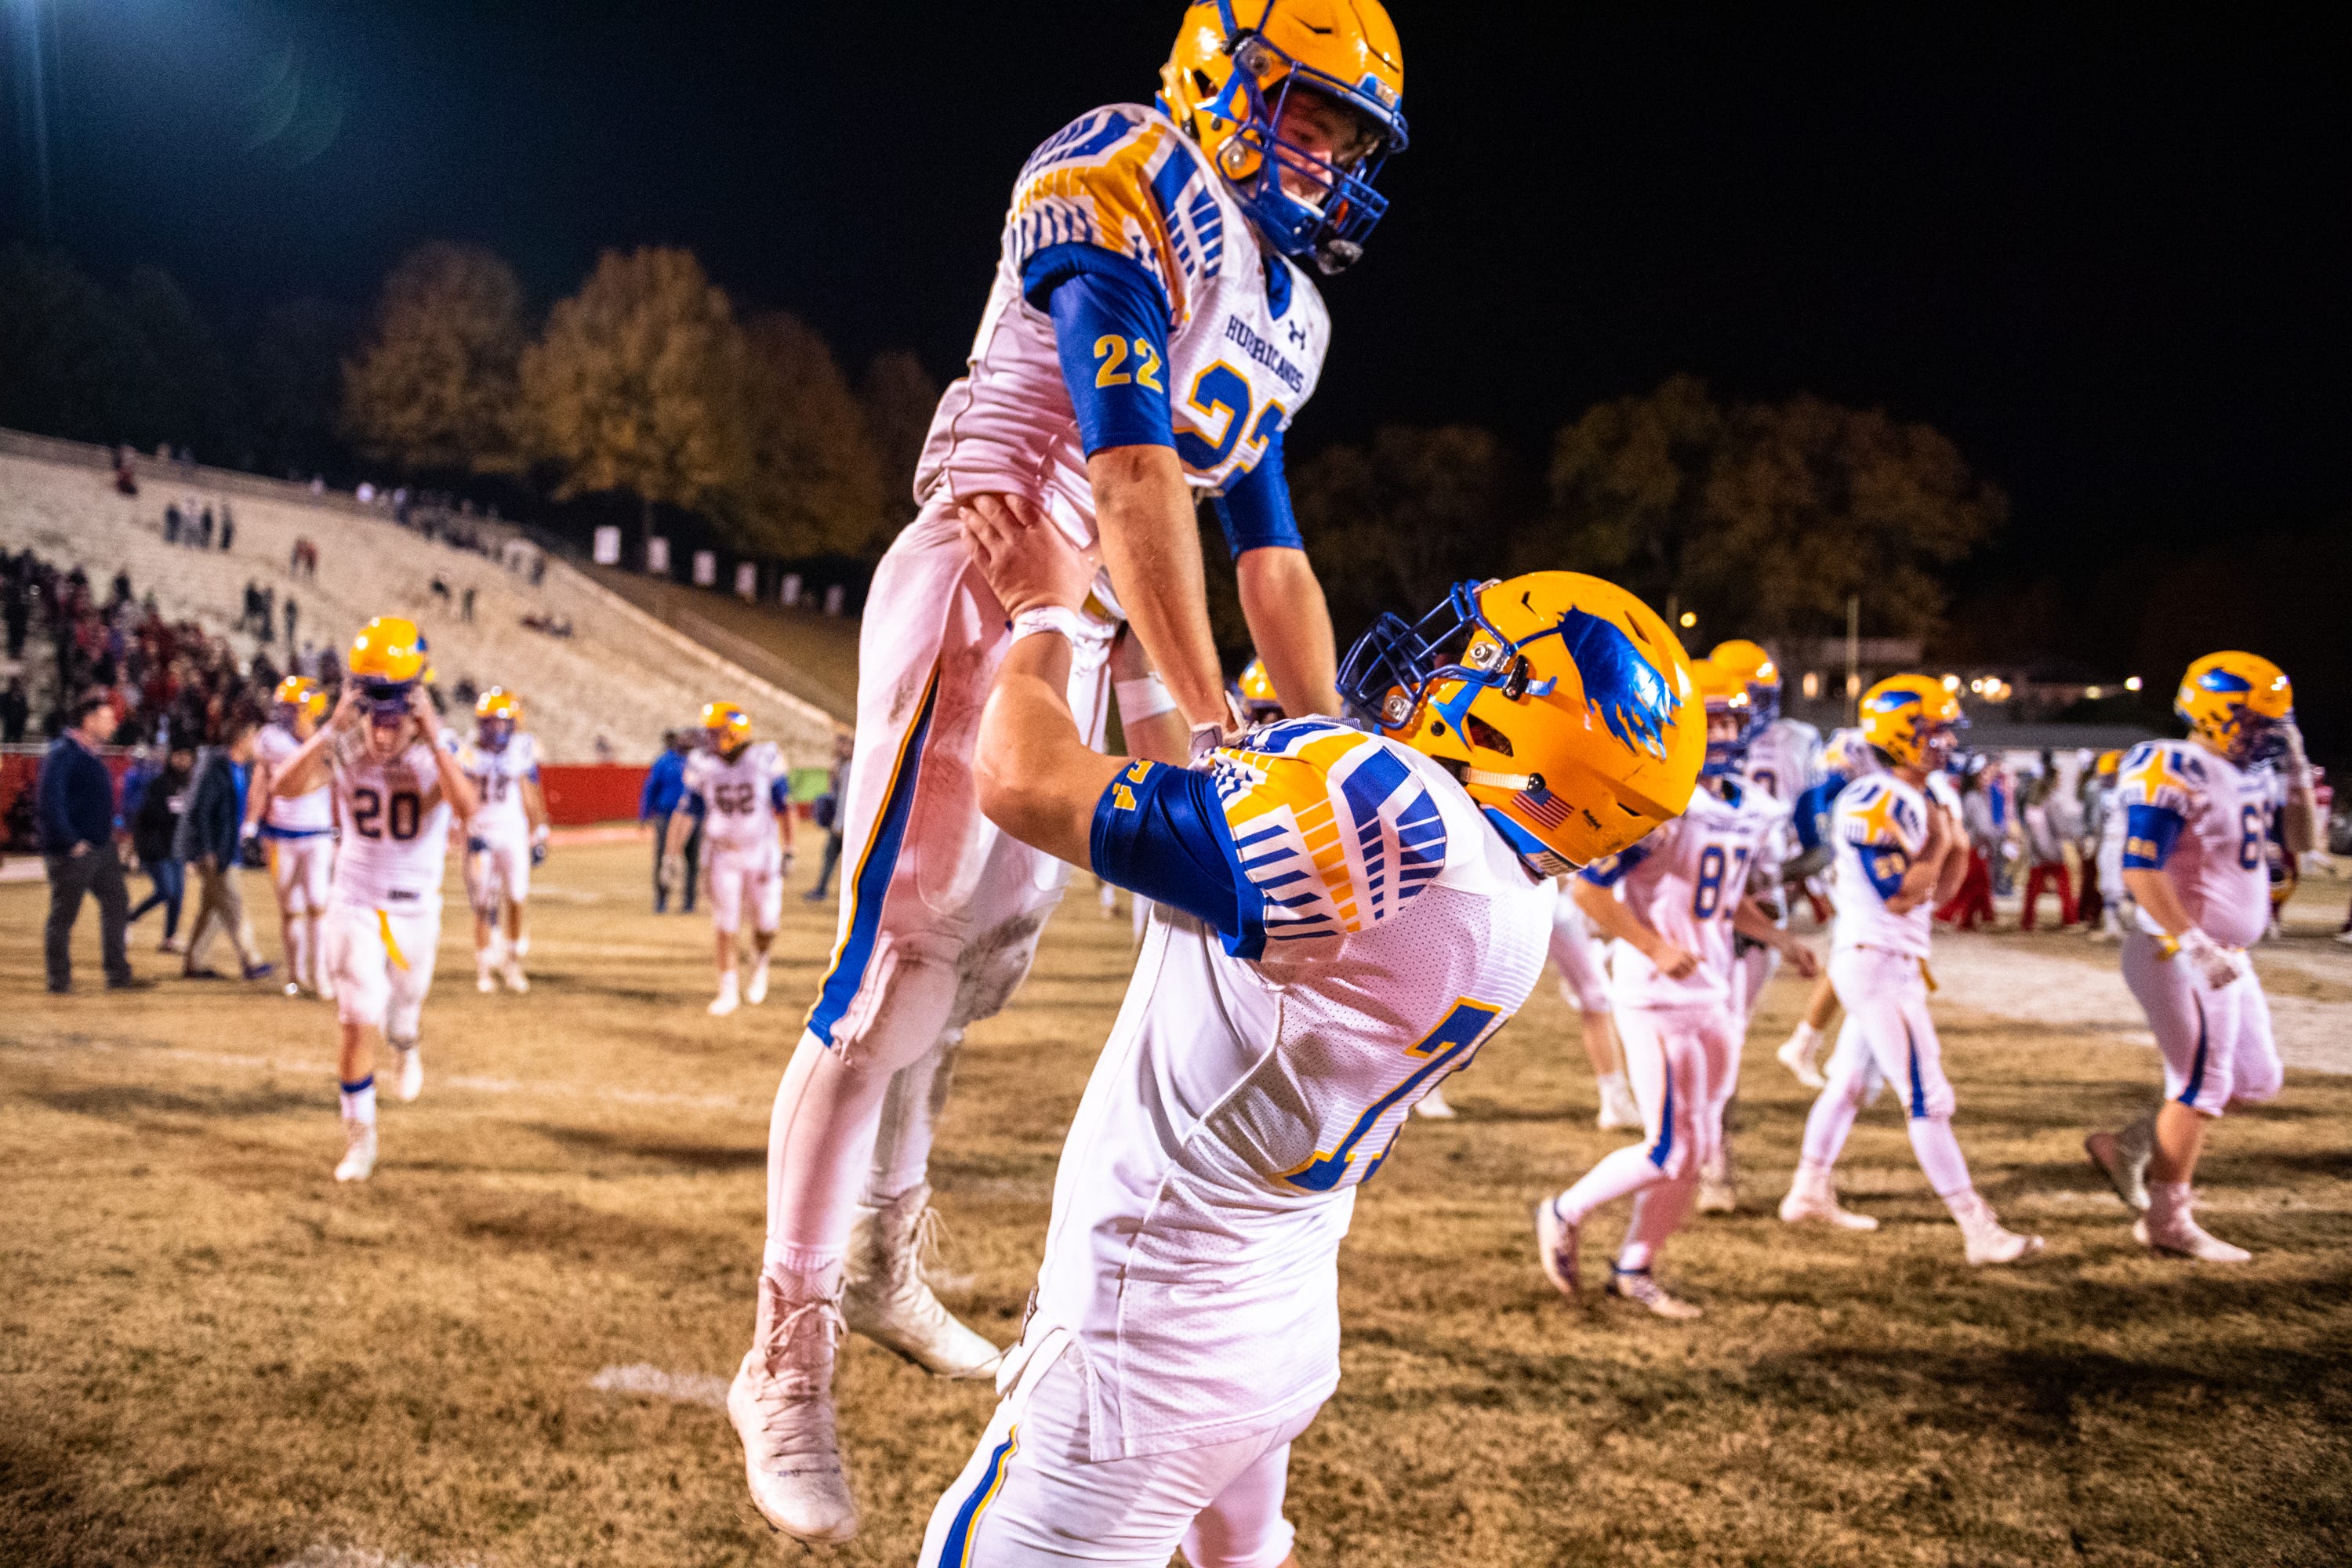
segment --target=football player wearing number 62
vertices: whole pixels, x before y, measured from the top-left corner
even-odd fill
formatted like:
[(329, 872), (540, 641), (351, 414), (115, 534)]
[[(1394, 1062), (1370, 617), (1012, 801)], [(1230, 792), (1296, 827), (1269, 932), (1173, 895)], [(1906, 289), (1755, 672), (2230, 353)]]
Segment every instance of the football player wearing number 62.
[(1295, 1562), (1282, 1510), (1289, 1448), (1339, 1383), (1340, 1329), (1336, 1261), (1359, 1188), (1381, 1168), (1416, 1100), (1464, 1067), (1528, 995), (1548, 957), (1558, 875), (1623, 849), (1689, 803), (1706, 748), (1688, 660), (1664, 620), (1618, 586), (1565, 571), (1460, 584), (1418, 624), (1384, 615), (1350, 652), (1339, 688), (1371, 732), (1316, 715), (1255, 728), (1186, 767), (1092, 752), (1066, 698), (1090, 572), (1054, 529), (973, 520), (973, 543), (1013, 628), (982, 721), (973, 763), (982, 809), (1006, 834), (1154, 900), (1158, 910), (1062, 1152), (1041, 1273), (1019, 1343), (1005, 1353), (996, 1415), (932, 1515), (919, 1562), (958, 1568), (1035, 1568), (1072, 1563), (1161, 1568), (1179, 1547), (1193, 1568), (1272, 1568)]
[(346, 1148), (335, 1173), (339, 1181), (364, 1180), (373, 1172), (378, 1148), (373, 1069), (377, 1035), (392, 1044), (400, 1061), (398, 1093), (407, 1102), (422, 1092), (421, 1011), (431, 984), (440, 930), (441, 893), (451, 819), (470, 820), (478, 799), (425, 689), (429, 668), (426, 642), (413, 621), (385, 616), (370, 621), (354, 638), (347, 661), (349, 678), (334, 713), (272, 775), (278, 789), (291, 790), (305, 783), (313, 759), (327, 758), (343, 831), (321, 927), (322, 956), (333, 979), (339, 1026), (339, 1082)]
[[(1379, 0), (1207, 0), (1185, 9), (1154, 100), (1093, 108), (1043, 141), (1014, 180), (991, 289), (963, 375), (944, 391), (914, 477), (919, 510), (878, 563), (863, 615), (853, 764), (842, 812), (844, 879), (835, 950), (780, 1087), (772, 1121), (768, 1225), (754, 1334), (730, 1400), (755, 1503), (775, 1527), (805, 1540), (847, 1539), (858, 1519), (838, 1458), (830, 1391), (835, 1333), (845, 1326), (943, 1377), (992, 1377), (999, 1347), (947, 1312), (919, 1268), (932, 1133), (966, 1027), (997, 1013), (1024, 976), (1068, 868), (998, 831), (977, 806), (971, 756), (982, 704), (1010, 640), (1003, 608), (972, 563), (962, 520), (1050, 527), (1102, 563), (1077, 614), (1087, 632), (1067, 692), (1083, 740), (1097, 745), (1114, 690), (1126, 733), (1175, 735), (1137, 749), (1182, 761), (1186, 731), (1215, 741), (1233, 721), (1209, 618), (1195, 503), (1212, 498), (1232, 553), (1239, 603), (1286, 713), (1334, 713), (1335, 647), (1323, 593), (1305, 552), (1284, 479), (1283, 433), (1321, 376), (1330, 322), (1314, 279), (1354, 262), (1387, 204), (1373, 184), (1383, 159), (1405, 144), (1401, 44)], [(1125, 619), (1150, 671), (1111, 668), (1112, 635)]]
[[(702, 863), (703, 891), (713, 920), (719, 992), (708, 1010), (712, 1016), (728, 1017), (745, 1001), (757, 1006), (768, 996), (771, 948), (780, 923), (783, 884), (792, 868), (794, 834), (787, 766), (774, 743), (753, 741), (751, 717), (737, 705), (722, 701), (707, 704), (700, 714), (705, 746), (689, 756), (685, 769), (683, 806), (670, 817), (661, 866), (665, 888), (680, 888), (685, 872), (684, 846), (698, 822), (705, 838)], [(738, 934), (748, 913), (752, 928), (754, 962), (748, 984), (739, 983)]]

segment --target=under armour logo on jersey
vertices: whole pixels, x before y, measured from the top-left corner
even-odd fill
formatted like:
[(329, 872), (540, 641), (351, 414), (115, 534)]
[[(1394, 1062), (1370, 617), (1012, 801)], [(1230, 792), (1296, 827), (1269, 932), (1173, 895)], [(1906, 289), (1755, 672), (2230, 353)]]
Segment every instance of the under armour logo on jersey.
[(1308, 344), (1310, 334), (1305, 326), (1300, 322), (1293, 321), (1286, 326), (1287, 334), (1294, 348), (1303, 351)]
[(1588, 705), (1600, 713), (1612, 733), (1631, 750), (1645, 750), (1661, 758), (1666, 753), (1662, 736), (1681, 703), (1661, 673), (1645, 658), (1622, 629), (1611, 621), (1571, 607), (1562, 616), (1558, 630), (1579, 671)]

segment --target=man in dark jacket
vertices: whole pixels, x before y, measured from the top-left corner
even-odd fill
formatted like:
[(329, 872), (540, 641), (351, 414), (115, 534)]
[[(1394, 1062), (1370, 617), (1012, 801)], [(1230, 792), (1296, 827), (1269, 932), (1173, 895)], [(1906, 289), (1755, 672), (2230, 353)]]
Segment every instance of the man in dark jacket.
[(101, 957), (110, 988), (128, 988), (134, 983), (124, 949), (129, 901), (121, 866), (113, 844), (115, 801), (113, 779), (99, 752), (116, 729), (117, 714), (101, 696), (77, 699), (67, 710), (68, 726), (45, 754), (38, 784), (41, 838), (52, 892), (44, 943), (47, 986), (55, 994), (71, 990), (69, 940), (85, 894), (95, 894), (100, 907)]
[(197, 869), (201, 889), (199, 906), (190, 935), (185, 972), (190, 978), (216, 977), (205, 961), (214, 936), (225, 935), (237, 952), (245, 980), (268, 979), (276, 968), (262, 958), (243, 904), (240, 883), (241, 837), (247, 772), (253, 758), (257, 718), (241, 709), (229, 720), (226, 744), (200, 752), (193, 792), (180, 827), (177, 845), (183, 859)]
[[(665, 750), (651, 766), (641, 793), (639, 821), (650, 825), (654, 849), (654, 912), (666, 913), (668, 893), (661, 876), (661, 865), (670, 817), (679, 807), (683, 799), (685, 763), (692, 737), (678, 731), (665, 733)], [(683, 912), (690, 914), (694, 911), (702, 826), (698, 819), (683, 848), (684, 878), (681, 887)]]

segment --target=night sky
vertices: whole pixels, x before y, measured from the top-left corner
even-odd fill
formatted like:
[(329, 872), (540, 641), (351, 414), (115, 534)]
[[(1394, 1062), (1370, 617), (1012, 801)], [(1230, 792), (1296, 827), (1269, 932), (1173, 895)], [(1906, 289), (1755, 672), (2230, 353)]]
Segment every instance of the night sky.
[[(2352, 106), (2342, 46), (2312, 20), (2056, 18), (2022, 6), (1962, 18), (1749, 6), (1504, 26), (1505, 6), (1400, 4), (1413, 147), (1389, 167), (1394, 206), (1357, 271), (1328, 285), (1338, 339), (1324, 384), (1292, 438), (1299, 449), (1390, 422), (1490, 424), (1533, 457), (1550, 430), (1591, 403), (1690, 370), (1735, 397), (1811, 392), (1937, 425), (2015, 499), (2015, 522), (1999, 559), (2085, 572), (2101, 551), (2341, 520), (2352, 488)], [(404, 248), (432, 237), (479, 241), (509, 258), (541, 303), (572, 289), (604, 246), (686, 245), (744, 305), (790, 307), (814, 320), (855, 366), (877, 349), (912, 346), (942, 380), (958, 367), (984, 296), (1009, 182), (1034, 143), (1098, 101), (1148, 99), (1180, 13), (1174, 4), (995, 5), (814, 6), (555, 4), (257, 5), (217, 0), (45, 0), (52, 238), (102, 276), (151, 261), (172, 270), (232, 342), (273, 300), (314, 292), (362, 306)], [(21, 26), (14, 33), (7, 236), (36, 231)]]

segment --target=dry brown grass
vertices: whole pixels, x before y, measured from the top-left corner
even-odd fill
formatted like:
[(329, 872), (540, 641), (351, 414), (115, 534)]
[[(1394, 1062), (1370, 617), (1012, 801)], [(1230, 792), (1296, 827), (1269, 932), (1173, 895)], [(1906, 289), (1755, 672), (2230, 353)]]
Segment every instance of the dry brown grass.
[[(531, 995), (478, 997), (455, 918), (427, 1020), (428, 1094), (384, 1111), (384, 1164), (366, 1188), (338, 1188), (327, 1010), (222, 983), (104, 996), (86, 915), (80, 996), (40, 993), (38, 884), (0, 889), (0, 1561), (10, 1563), (765, 1563), (812, 1555), (758, 1524), (724, 1418), (707, 1407), (593, 1391), (590, 1377), (615, 1363), (725, 1375), (749, 1333), (767, 1103), (830, 934), (830, 915), (791, 900), (777, 1001), (721, 1024), (705, 1018), (707, 925), (644, 912), (642, 854), (613, 847), (562, 850), (545, 870)], [(1887, 1105), (1867, 1114), (1849, 1154), (1849, 1194), (1888, 1224), (1865, 1238), (1792, 1231), (1760, 1212), (1785, 1182), (1806, 1100), (1768, 1056), (1798, 998), (1784, 981), (1754, 1036), (1739, 1142), (1753, 1214), (1704, 1224), (1672, 1247), (1663, 1268), (1709, 1311), (1694, 1326), (1560, 1303), (1533, 1267), (1526, 1207), (1606, 1150), (1568, 1016), (1548, 986), (1451, 1091), (1462, 1121), (1413, 1125), (1363, 1199), (1343, 1262), (1345, 1382), (1294, 1458), (1291, 1508), (1308, 1564), (2342, 1563), (2352, 1523), (2352, 1237), (2344, 1134), (2352, 1081), (2296, 1074), (2278, 1107), (2230, 1121), (2207, 1166), (2215, 1227), (2259, 1250), (2245, 1270), (2200, 1270), (2144, 1258), (2076, 1147), (2080, 1131), (2143, 1100), (2154, 1058), (2092, 1036), (2027, 1030), (1944, 1011), (1966, 1145), (1995, 1204), (2050, 1237), (2048, 1259), (2019, 1272), (1970, 1274)], [(1052, 927), (1034, 981), (970, 1046), (934, 1172), (981, 1328), (1008, 1339), (1039, 1252), (1058, 1140), (1125, 982), (1128, 935), (1077, 894)], [(987, 1389), (939, 1383), (853, 1341), (841, 1384), (866, 1531), (831, 1561), (902, 1564), (989, 1412)]]

